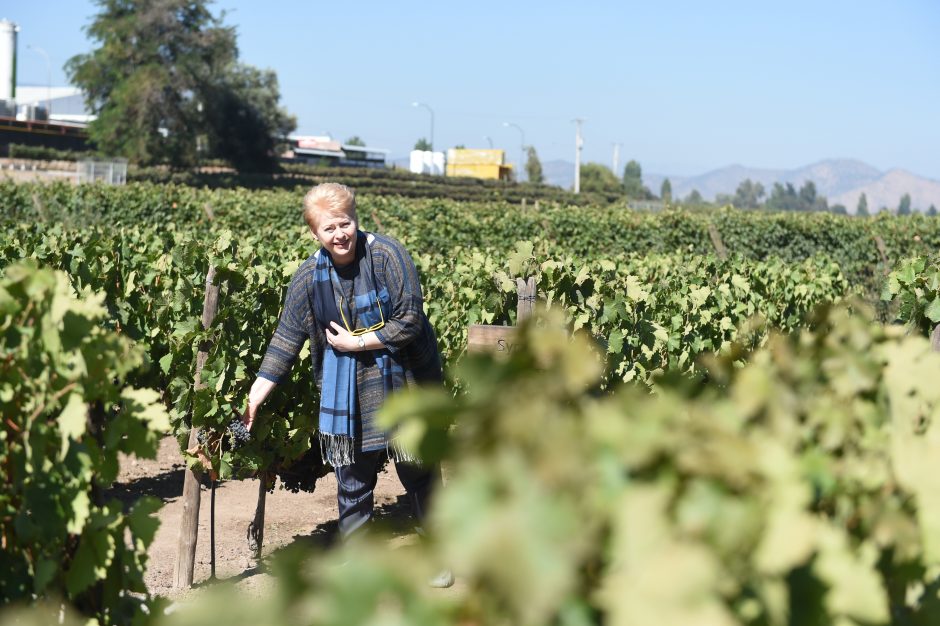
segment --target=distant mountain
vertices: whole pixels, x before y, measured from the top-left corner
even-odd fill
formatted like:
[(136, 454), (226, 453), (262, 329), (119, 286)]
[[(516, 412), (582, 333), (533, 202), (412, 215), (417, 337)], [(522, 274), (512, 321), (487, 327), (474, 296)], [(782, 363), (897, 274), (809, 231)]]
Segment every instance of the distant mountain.
[[(669, 176), (675, 198), (685, 198), (694, 188), (707, 200), (714, 200), (717, 194), (733, 195), (739, 184), (746, 179), (762, 183), (768, 196), (775, 183), (792, 183), (797, 190), (808, 180), (814, 181), (818, 194), (827, 197), (829, 205), (841, 204), (854, 214), (861, 192), (866, 194), (869, 210), (872, 214), (883, 206), (895, 211), (902, 195), (908, 192), (911, 196), (913, 209), (925, 212), (932, 204), (940, 210), (940, 182), (899, 169), (883, 172), (861, 161), (849, 159), (829, 159), (795, 169), (778, 169), (752, 168), (740, 165), (731, 165), (696, 176)], [(545, 183), (568, 189), (574, 188), (574, 163), (559, 159), (542, 162)], [(666, 175), (653, 173), (644, 173), (644, 184), (657, 196)], [(407, 157), (389, 161), (407, 169)]]
[[(807, 181), (813, 181), (819, 194), (826, 197), (830, 205), (843, 204), (851, 212), (855, 211), (859, 195), (863, 192), (867, 195), (869, 210), (873, 212), (883, 206), (896, 210), (903, 193), (911, 193), (913, 209), (924, 211), (932, 204), (940, 208), (940, 183), (902, 170), (895, 170), (885, 173), (863, 162), (849, 159), (832, 159), (790, 170), (764, 169), (733, 165), (693, 177), (669, 176), (675, 198), (684, 198), (695, 188), (706, 200), (714, 200), (717, 194), (733, 195), (739, 184), (746, 179), (761, 183), (769, 196), (774, 183), (791, 183), (798, 189)], [(643, 181), (654, 193), (658, 193), (665, 176), (660, 174), (646, 174)]]
[(574, 163), (563, 160), (542, 161), (543, 176), (545, 183), (561, 187), (564, 189), (572, 189), (574, 184)]
[[(882, 176), (882, 172), (871, 166), (859, 161), (846, 159), (834, 159), (820, 162), (792, 170), (751, 168), (735, 164), (694, 177), (669, 177), (675, 197), (685, 197), (695, 188), (706, 200), (714, 200), (719, 193), (733, 195), (739, 184), (746, 179), (761, 183), (768, 194), (774, 183), (792, 183), (797, 189), (808, 180), (812, 180), (816, 185), (818, 193), (828, 198), (851, 190), (873, 182)], [(644, 182), (654, 193), (658, 193), (665, 175), (657, 174), (644, 175)]]
[(787, 173), (783, 180), (793, 183), (798, 189), (806, 180), (811, 180), (815, 183), (818, 193), (829, 198), (845, 193), (876, 181), (884, 174), (878, 170), (862, 161), (844, 159), (822, 161)]
[[(748, 179), (752, 181), (761, 183), (764, 187), (769, 189), (775, 181), (785, 174), (785, 170), (778, 170), (750, 168), (735, 164), (697, 176), (690, 177), (676, 176), (668, 176), (671, 184), (673, 197), (678, 198), (685, 198), (693, 189), (698, 191), (706, 200), (714, 200), (717, 194), (733, 193), (741, 181)], [(644, 183), (653, 193), (658, 195), (663, 181), (667, 176), (653, 173), (645, 173), (643, 177)]]
[(888, 172), (876, 180), (830, 198), (830, 205), (835, 203), (844, 204), (852, 214), (856, 211), (859, 196), (865, 192), (869, 212), (874, 213), (884, 207), (895, 211), (902, 195), (909, 192), (911, 199), (911, 208), (916, 211), (926, 212), (932, 204), (940, 211), (940, 182), (918, 176), (904, 170), (895, 169)]

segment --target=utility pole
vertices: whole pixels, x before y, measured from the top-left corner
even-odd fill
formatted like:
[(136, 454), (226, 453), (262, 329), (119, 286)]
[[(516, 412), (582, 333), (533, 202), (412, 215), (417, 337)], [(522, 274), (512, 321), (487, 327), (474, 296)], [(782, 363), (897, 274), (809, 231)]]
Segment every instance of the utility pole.
[(613, 145), (612, 170), (615, 176), (620, 177), (619, 168), (619, 162), (620, 148), (623, 144), (615, 141)]
[(583, 141), (581, 132), (583, 120), (582, 118), (576, 118), (574, 121), (576, 125), (576, 153), (575, 168), (574, 191), (576, 194), (580, 193), (580, 164)]
[(51, 64), (49, 55), (45, 50), (37, 46), (29, 45), (26, 47), (39, 54), (44, 58), (47, 66), (47, 117), (51, 118), (52, 109), (51, 108)]
[(412, 103), (412, 107), (424, 107), (429, 112), (430, 116), (430, 143), (431, 153), (434, 149), (434, 112), (428, 104), (416, 101)]
[(520, 151), (520, 158), (518, 167), (518, 171), (516, 174), (516, 178), (517, 182), (521, 182), (524, 169), (524, 159), (525, 147), (526, 149), (524, 131), (517, 123), (503, 122), (503, 127), (514, 127), (519, 131), (521, 136)]

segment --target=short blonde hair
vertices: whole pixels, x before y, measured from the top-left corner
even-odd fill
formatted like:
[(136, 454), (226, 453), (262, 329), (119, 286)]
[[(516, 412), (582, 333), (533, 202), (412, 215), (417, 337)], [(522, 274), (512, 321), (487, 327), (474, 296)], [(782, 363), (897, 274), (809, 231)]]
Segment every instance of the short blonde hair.
[(339, 213), (347, 215), (356, 220), (356, 209), (355, 192), (345, 185), (338, 183), (322, 183), (310, 189), (305, 195), (302, 203), (304, 219), (311, 230), (316, 230), (316, 218), (318, 213), (335, 214)]

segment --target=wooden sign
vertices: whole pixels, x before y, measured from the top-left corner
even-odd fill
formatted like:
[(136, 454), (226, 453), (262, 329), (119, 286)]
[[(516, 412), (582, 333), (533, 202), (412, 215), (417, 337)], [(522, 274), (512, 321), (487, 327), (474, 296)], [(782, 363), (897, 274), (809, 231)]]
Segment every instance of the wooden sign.
[[(488, 352), (507, 355), (515, 349), (516, 343), (517, 326), (469, 325), (468, 332), (468, 351), (473, 353)], [(531, 315), (534, 308), (536, 293), (535, 277), (529, 277), (527, 281), (521, 278), (516, 279), (518, 296), (517, 307), (517, 321), (522, 321)]]
[(468, 330), (468, 352), (477, 353), (483, 352), (506, 353), (512, 352), (515, 346), (516, 326), (471, 325)]

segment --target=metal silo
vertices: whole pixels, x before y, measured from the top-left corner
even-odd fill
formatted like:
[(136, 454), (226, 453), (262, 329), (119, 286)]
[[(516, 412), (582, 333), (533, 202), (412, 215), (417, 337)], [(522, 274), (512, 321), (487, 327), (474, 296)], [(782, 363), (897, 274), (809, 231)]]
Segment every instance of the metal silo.
[(3, 18), (0, 22), (0, 100), (13, 100), (15, 96), (16, 76), (16, 47), (18, 27), (13, 23)]

